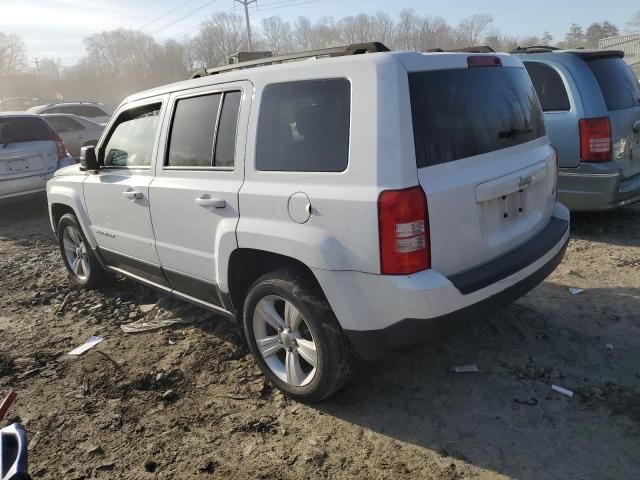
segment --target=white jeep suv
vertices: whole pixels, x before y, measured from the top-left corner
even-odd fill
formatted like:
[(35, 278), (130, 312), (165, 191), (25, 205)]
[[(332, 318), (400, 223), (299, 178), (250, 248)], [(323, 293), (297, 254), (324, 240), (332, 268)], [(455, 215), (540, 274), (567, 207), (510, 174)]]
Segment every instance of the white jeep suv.
[(561, 262), (569, 237), (569, 211), (556, 201), (556, 154), (549, 143), (536, 93), (520, 59), (497, 54), (368, 52), (385, 49), (374, 43), (342, 49), (333, 49), (299, 55), (293, 55), (204, 70), (193, 79), (130, 96), (120, 105), (95, 149), (85, 146), (81, 164), (61, 170), (47, 185), (51, 222), (72, 280), (80, 286), (98, 286), (107, 271), (118, 273), (242, 322), (250, 349), (265, 375), (284, 393), (299, 400), (318, 401), (334, 393), (348, 381), (357, 354), (368, 360), (422, 342), (434, 330), (470, 318), (519, 297), (545, 278)]

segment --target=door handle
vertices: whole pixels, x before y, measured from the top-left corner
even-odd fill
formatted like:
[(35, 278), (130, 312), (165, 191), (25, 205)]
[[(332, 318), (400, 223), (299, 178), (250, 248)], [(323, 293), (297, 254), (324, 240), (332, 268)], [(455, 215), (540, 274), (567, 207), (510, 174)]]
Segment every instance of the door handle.
[(635, 133), (639, 133), (640, 131), (640, 120), (637, 120), (634, 125), (633, 130)]
[(141, 192), (137, 191), (123, 191), (122, 194), (125, 198), (132, 200), (136, 200), (141, 199), (143, 198), (143, 194)]
[(202, 196), (195, 199), (195, 203), (200, 206), (207, 207), (222, 208), (226, 208), (226, 201), (222, 199), (212, 198), (208, 196)]

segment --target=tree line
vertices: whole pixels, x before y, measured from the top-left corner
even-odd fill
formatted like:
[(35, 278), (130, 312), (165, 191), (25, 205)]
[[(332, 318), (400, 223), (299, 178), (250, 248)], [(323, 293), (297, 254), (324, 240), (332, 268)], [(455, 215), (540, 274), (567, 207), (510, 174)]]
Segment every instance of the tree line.
[[(97, 33), (84, 39), (85, 55), (74, 65), (65, 67), (58, 58), (41, 58), (36, 67), (27, 61), (25, 45), (19, 36), (0, 33), (0, 99), (14, 96), (37, 97), (47, 100), (99, 100), (115, 106), (128, 94), (155, 86), (186, 79), (199, 68), (226, 64), (231, 54), (247, 49), (244, 18), (234, 13), (216, 13), (201, 23), (198, 32), (192, 37), (174, 38), (160, 43), (144, 31), (121, 29)], [(556, 40), (547, 30), (539, 36), (520, 37), (503, 33), (494, 27), (492, 15), (486, 14), (471, 15), (453, 27), (442, 18), (419, 14), (413, 10), (405, 9), (395, 19), (383, 12), (345, 17), (337, 20), (327, 17), (314, 22), (302, 16), (290, 23), (277, 16), (265, 18), (255, 25), (253, 47), (257, 50), (268, 50), (276, 54), (317, 49), (368, 41), (379, 41), (396, 50), (424, 51), (436, 48), (451, 49), (473, 45), (487, 45), (498, 51), (510, 51), (519, 46), (536, 45), (553, 45), (563, 48), (597, 48), (600, 39), (620, 35), (620, 28), (608, 21), (594, 22), (585, 29), (577, 23), (571, 25), (564, 39)], [(628, 31), (640, 31), (640, 10), (627, 25)]]

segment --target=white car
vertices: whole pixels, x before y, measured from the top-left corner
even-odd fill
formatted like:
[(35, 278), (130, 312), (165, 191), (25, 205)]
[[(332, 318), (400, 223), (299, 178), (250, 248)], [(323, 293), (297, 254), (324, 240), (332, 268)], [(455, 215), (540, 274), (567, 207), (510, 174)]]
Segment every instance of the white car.
[(72, 281), (83, 287), (100, 286), (106, 272), (115, 272), (241, 322), (250, 348), (264, 374), (289, 397), (307, 401), (320, 401), (344, 386), (352, 374), (355, 352), (368, 360), (424, 342), (434, 329), (478, 316), (520, 296), (544, 279), (562, 260), (569, 238), (569, 211), (556, 201), (557, 158), (545, 131), (542, 112), (530, 78), (518, 57), (499, 54), (378, 52), (380, 44), (367, 44), (203, 70), (198, 78), (132, 95), (120, 105), (96, 149), (85, 147), (81, 164), (61, 171), (47, 184), (51, 223)]
[(75, 159), (79, 159), (81, 148), (85, 146), (96, 146), (105, 126), (85, 118), (70, 114), (44, 114), (42, 116), (63, 140), (71, 156)]
[(42, 114), (54, 114), (52, 113), (72, 114), (87, 118), (96, 123), (105, 124), (109, 121), (113, 112), (102, 103), (92, 102), (65, 102), (61, 103), (54, 103), (36, 106), (26, 110), (31, 113)]
[(69, 155), (62, 140), (43, 119), (37, 116), (24, 113), (0, 113), (0, 200), (46, 191), (46, 183), (53, 175), (57, 169), (73, 164), (73, 160)]

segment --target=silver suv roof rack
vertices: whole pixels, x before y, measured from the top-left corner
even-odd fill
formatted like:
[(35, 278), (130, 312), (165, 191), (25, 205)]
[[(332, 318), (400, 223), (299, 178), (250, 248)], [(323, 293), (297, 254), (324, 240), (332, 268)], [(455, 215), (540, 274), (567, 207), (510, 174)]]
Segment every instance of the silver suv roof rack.
[(336, 57), (369, 53), (384, 52), (390, 51), (389, 48), (380, 42), (370, 42), (366, 43), (358, 43), (350, 45), (282, 55), (231, 64), (219, 67), (211, 67), (202, 69), (193, 74), (191, 78), (195, 78), (248, 68), (263, 66), (316, 57)]
[(559, 48), (550, 46), (540, 45), (535, 45), (531, 46), (527, 46), (523, 47), (519, 46), (515, 49), (509, 52), (513, 54), (522, 53), (545, 53), (559, 50)]
[(446, 52), (453, 53), (459, 52), (464, 53), (495, 53), (495, 50), (489, 46), (483, 45), (478, 46), (472, 46), (445, 50), (441, 48), (433, 48), (424, 51), (430, 53), (442, 53)]

